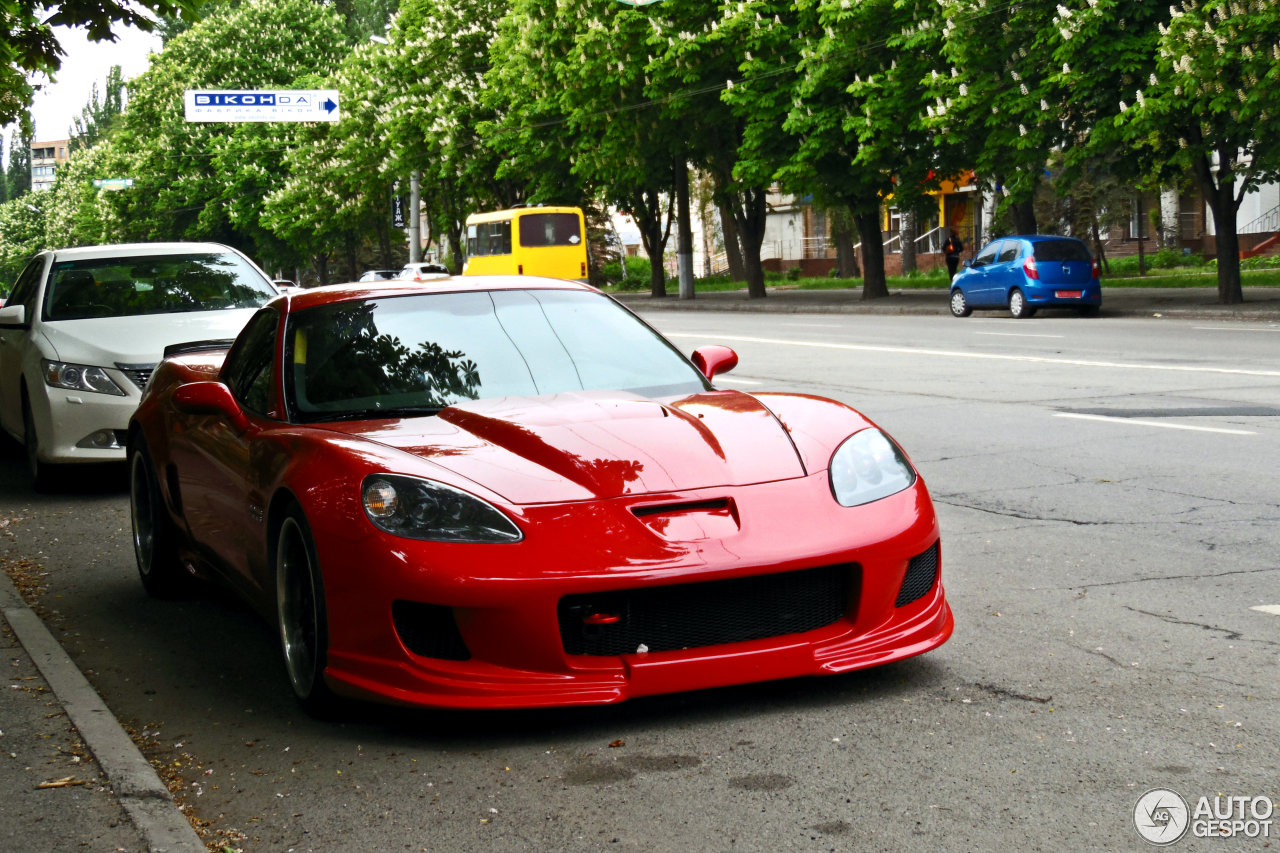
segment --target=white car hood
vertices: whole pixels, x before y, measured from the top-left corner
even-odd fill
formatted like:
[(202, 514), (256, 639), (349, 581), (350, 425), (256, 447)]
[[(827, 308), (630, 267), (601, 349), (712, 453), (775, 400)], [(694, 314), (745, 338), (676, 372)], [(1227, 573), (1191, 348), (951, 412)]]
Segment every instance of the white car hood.
[(55, 321), (41, 324), (39, 329), (53, 350), (52, 357), (65, 362), (110, 367), (116, 364), (154, 364), (160, 362), (165, 346), (181, 343), (235, 338), (257, 310), (252, 308), (177, 313)]

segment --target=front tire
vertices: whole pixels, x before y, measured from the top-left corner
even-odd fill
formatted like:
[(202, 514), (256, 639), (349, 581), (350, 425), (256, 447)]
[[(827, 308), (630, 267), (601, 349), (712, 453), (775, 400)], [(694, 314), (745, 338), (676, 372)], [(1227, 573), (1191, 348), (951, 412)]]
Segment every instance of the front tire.
[(972, 308), (968, 305), (967, 300), (962, 290), (957, 287), (952, 290), (950, 298), (950, 310), (954, 317), (966, 317), (972, 314)]
[(29, 399), (24, 390), (22, 398), (21, 411), (23, 423), (23, 440), (28, 469), (30, 474), (33, 488), (37, 491), (46, 491), (51, 487), (53, 478), (53, 467), (39, 458), (39, 440)]
[(193, 586), (192, 579), (184, 570), (177, 553), (177, 532), (167, 513), (151, 459), (144, 442), (139, 439), (129, 449), (131, 527), (135, 556), (142, 585), (149, 595), (164, 599), (179, 598), (190, 592)]
[(1009, 309), (1011, 314), (1014, 319), (1026, 319), (1034, 316), (1036, 309), (1028, 304), (1025, 296), (1020, 289), (1014, 288), (1010, 295), (1009, 304)]
[(294, 506), (286, 513), (277, 536), (276, 567), (277, 621), (287, 673), (297, 698), (307, 712), (316, 716), (324, 716), (333, 710), (335, 698), (324, 679), (328, 647), (327, 616), (323, 583), (309, 526), (300, 509)]

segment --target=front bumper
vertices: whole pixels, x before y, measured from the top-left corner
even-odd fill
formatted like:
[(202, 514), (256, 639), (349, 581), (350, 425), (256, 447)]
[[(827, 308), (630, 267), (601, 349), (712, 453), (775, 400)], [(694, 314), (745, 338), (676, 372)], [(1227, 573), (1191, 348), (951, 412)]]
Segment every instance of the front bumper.
[[(953, 631), (953, 617), (944, 595), (938, 559), (934, 576), (905, 603), (899, 598), (913, 558), (937, 550), (938, 525), (924, 484), (865, 507), (843, 508), (831, 499), (825, 471), (799, 480), (673, 496), (686, 503), (728, 498), (733, 514), (663, 525), (645, 524), (632, 512), (636, 499), (527, 508), (525, 541), (510, 545), (447, 545), (413, 542), (372, 532), (352, 540), (313, 525), (326, 589), (330, 631), (328, 682), (338, 692), (391, 703), (456, 708), (507, 708), (613, 703), (640, 696), (800, 676), (839, 673), (914, 656), (943, 644)], [(561, 599), (765, 576), (822, 567), (847, 566), (852, 580), (835, 621), (801, 632), (659, 651), (637, 650), (619, 654), (567, 653), (558, 609)], [(450, 621), (465, 648), (465, 660), (450, 652), (414, 654), (392, 615), (398, 601), (418, 604)]]
[(95, 463), (121, 461), (126, 457), (122, 439), (126, 434), (129, 421), (141, 398), (140, 390), (119, 371), (112, 369), (107, 371), (124, 392), (125, 396), (68, 390), (47, 385), (42, 376), (28, 377), (29, 399), (39, 441), (39, 457), (42, 462), (57, 463)]

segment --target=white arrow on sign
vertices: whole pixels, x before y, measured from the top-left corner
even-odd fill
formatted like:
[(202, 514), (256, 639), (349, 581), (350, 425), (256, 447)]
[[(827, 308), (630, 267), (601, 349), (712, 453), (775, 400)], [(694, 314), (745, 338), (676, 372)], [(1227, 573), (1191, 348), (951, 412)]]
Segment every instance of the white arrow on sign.
[(338, 121), (340, 117), (338, 90), (187, 90), (184, 95), (185, 117), (188, 122), (291, 122)]

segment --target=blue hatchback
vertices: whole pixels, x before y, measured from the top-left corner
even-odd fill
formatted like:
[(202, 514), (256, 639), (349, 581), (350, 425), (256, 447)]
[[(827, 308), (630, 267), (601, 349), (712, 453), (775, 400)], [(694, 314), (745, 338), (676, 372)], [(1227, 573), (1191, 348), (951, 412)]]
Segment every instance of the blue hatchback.
[(1032, 317), (1039, 307), (1059, 307), (1074, 308), (1087, 315), (1097, 314), (1101, 304), (1101, 289), (1099, 265), (1083, 242), (1076, 238), (1040, 235), (1000, 237), (986, 245), (951, 281), (950, 310), (957, 317), (968, 316), (974, 309), (1007, 308), (1015, 319)]

